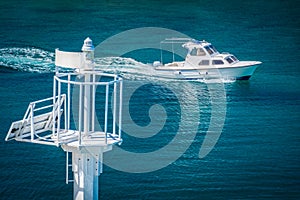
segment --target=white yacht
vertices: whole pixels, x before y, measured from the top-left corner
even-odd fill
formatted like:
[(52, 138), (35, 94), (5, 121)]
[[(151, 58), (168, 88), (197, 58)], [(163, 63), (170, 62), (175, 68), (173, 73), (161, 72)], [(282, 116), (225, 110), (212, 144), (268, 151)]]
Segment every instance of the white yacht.
[(233, 55), (229, 53), (219, 53), (214, 46), (210, 43), (206, 41), (199, 41), (194, 39), (180, 38), (171, 38), (161, 42), (164, 43), (172, 43), (172, 44), (181, 42), (183, 48), (186, 48), (188, 51), (185, 60), (180, 62), (174, 61), (174, 54), (173, 57), (173, 62), (165, 64), (159, 61), (155, 61), (153, 65), (157, 75), (173, 78), (181, 79), (186, 80), (209, 79), (218, 78), (226, 79), (243, 80), (248, 80), (252, 75), (258, 66), (262, 62), (258, 61), (240, 61)]

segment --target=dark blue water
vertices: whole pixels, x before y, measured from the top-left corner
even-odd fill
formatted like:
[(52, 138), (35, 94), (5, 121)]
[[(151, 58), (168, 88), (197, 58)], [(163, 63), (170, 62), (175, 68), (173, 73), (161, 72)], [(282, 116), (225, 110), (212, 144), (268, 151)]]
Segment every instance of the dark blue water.
[[(199, 149), (209, 125), (211, 106), (206, 84), (197, 82), (185, 83), (168, 83), (180, 87), (189, 84), (188, 88), (184, 91), (187, 98), (183, 103), (190, 104), (189, 96), (196, 95), (199, 101), (200, 115), (197, 134), (189, 149), (177, 160), (168, 166), (155, 172), (136, 174), (123, 172), (104, 166), (104, 173), (99, 177), (100, 199), (278, 199), (300, 199), (300, 189), (300, 85), (299, 81), (300, 7), (297, 1), (191, 1), (97, 1), (91, 2), (83, 0), (71, 1), (0, 1), (0, 102), (1, 108), (0, 125), (0, 199), (72, 199), (72, 184), (65, 185), (65, 154), (61, 149), (49, 146), (3, 141), (12, 122), (21, 119), (30, 101), (46, 98), (52, 95), (52, 85), (54, 49), (59, 48), (64, 50), (79, 51), (83, 41), (88, 35), (96, 45), (113, 35), (132, 28), (149, 27), (163, 27), (178, 31), (197, 39), (204, 39), (211, 42), (221, 51), (233, 52), (240, 60), (259, 60), (263, 62), (250, 80), (225, 83), (227, 113), (224, 126), (220, 139), (212, 151), (203, 160), (198, 157)], [(132, 101), (131, 111), (142, 118), (155, 96), (171, 110), (176, 110), (180, 113), (176, 98), (156, 85), (152, 88), (141, 90)], [(153, 146), (159, 148), (165, 144), (164, 139), (160, 145), (155, 137), (145, 141), (135, 140), (124, 134), (124, 148), (137, 152), (154, 151)], [(168, 115), (169, 124), (163, 132), (173, 138), (179, 122), (178, 115)], [(136, 117), (135, 122), (139, 125), (147, 124), (148, 116), (144, 119)], [(138, 61), (149, 62), (149, 54), (147, 60), (139, 56)]]

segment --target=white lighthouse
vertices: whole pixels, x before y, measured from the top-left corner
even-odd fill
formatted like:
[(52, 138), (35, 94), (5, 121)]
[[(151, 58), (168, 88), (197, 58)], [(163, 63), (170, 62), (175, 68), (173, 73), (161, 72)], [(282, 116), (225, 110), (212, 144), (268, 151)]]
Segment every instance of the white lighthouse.
[[(62, 148), (66, 153), (66, 183), (73, 182), (73, 198), (77, 200), (82, 199), (87, 200), (98, 199), (99, 188), (98, 187), (98, 176), (102, 173), (103, 153), (112, 149), (113, 145), (121, 143), (122, 89), (122, 79), (116, 75), (103, 73), (94, 69), (94, 47), (91, 39), (87, 37), (82, 47), (82, 52), (66, 52), (56, 49), (55, 63), (57, 67), (57, 71), (54, 77), (53, 86), (53, 97), (44, 99), (30, 103), (23, 119), (12, 123), (9, 131), (6, 137), (6, 141), (13, 140), (50, 145), (54, 145)], [(95, 102), (96, 96), (103, 99), (105, 110), (101, 115), (104, 116), (103, 130), (96, 130), (95, 124), (96, 116), (96, 106)], [(96, 91), (97, 87), (105, 87), (105, 95), (101, 97), (97, 96)], [(60, 67), (75, 69), (72, 72), (64, 73), (60, 71)], [(71, 120), (77, 123), (76, 127), (71, 127)], [(77, 90), (76, 96), (70, 94), (73, 90)], [(112, 113), (112, 118), (107, 117), (110, 109)], [(73, 176), (69, 176), (69, 170), (73, 170)], [(73, 117), (71, 119), (71, 112)]]

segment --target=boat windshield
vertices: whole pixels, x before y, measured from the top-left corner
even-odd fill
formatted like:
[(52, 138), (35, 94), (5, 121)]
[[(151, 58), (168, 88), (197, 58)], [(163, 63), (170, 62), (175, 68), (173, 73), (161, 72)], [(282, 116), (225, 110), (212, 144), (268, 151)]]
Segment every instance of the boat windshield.
[(211, 55), (218, 52), (214, 46), (213, 45), (209, 45), (204, 47), (209, 54)]

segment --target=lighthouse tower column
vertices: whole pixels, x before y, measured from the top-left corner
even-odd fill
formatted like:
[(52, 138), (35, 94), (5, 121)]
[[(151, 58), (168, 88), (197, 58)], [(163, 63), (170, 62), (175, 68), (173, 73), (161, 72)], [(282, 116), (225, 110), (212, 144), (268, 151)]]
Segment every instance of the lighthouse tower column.
[[(95, 90), (96, 82), (95, 77), (96, 71), (94, 71), (94, 47), (90, 38), (86, 38), (82, 47), (83, 62), (79, 71), (80, 75), (85, 76), (81, 83), (79, 95), (81, 95), (79, 102), (79, 115), (83, 115), (78, 120), (79, 127), (78, 128), (79, 139), (75, 142), (64, 144), (61, 147), (67, 152), (72, 152), (72, 158), (73, 184), (74, 193), (73, 196), (75, 200), (97, 200), (99, 191), (98, 184), (98, 177), (102, 171), (102, 167), (103, 153), (112, 149), (112, 147), (117, 141), (111, 141), (106, 129), (104, 132), (95, 131), (94, 122), (93, 124), (95, 109)], [(106, 108), (108, 103), (106, 102)]]
[[(92, 41), (89, 37), (84, 40), (84, 43), (82, 47), (82, 51), (84, 56), (84, 63), (82, 66), (83, 69), (79, 69), (84, 73), (84, 79), (85, 83), (87, 83), (91, 82), (91, 78), (92, 76), (90, 72), (94, 70), (94, 47), (92, 43)], [(91, 113), (95, 111), (91, 111), (91, 85), (87, 84), (84, 87), (84, 96), (83, 98), (84, 102), (83, 111), (84, 115), (83, 122), (84, 135), (86, 138), (91, 130)]]
[(97, 155), (93, 155), (89, 152), (75, 151), (73, 152), (72, 153), (72, 168), (74, 175), (74, 179), (73, 188), (74, 192), (73, 199), (75, 200), (79, 200), (83, 199), (86, 200), (91, 199), (97, 200), (98, 198), (98, 176), (99, 176), (102, 169), (102, 163), (100, 158), (101, 156), (102, 159), (103, 152), (98, 152), (100, 157), (95, 157)]
[[(99, 158), (103, 156), (103, 152), (101, 148), (94, 147), (92, 148), (85, 146), (83, 149), (79, 148), (72, 152), (72, 168), (74, 175), (74, 199), (78, 200), (87, 199), (98, 199), (98, 176), (101, 174), (97, 172), (102, 170), (102, 163)], [(91, 85), (87, 84), (84, 85), (83, 102), (78, 102), (83, 104), (83, 121), (78, 123), (83, 124), (83, 130), (82, 139), (86, 138), (89, 136), (91, 129), (91, 113), (95, 111), (91, 111), (91, 94)], [(79, 70), (84, 74), (84, 82), (87, 83), (91, 82), (91, 75), (90, 71), (94, 71), (94, 47), (90, 38), (87, 38), (84, 42), (82, 49), (84, 60), (83, 68)]]

